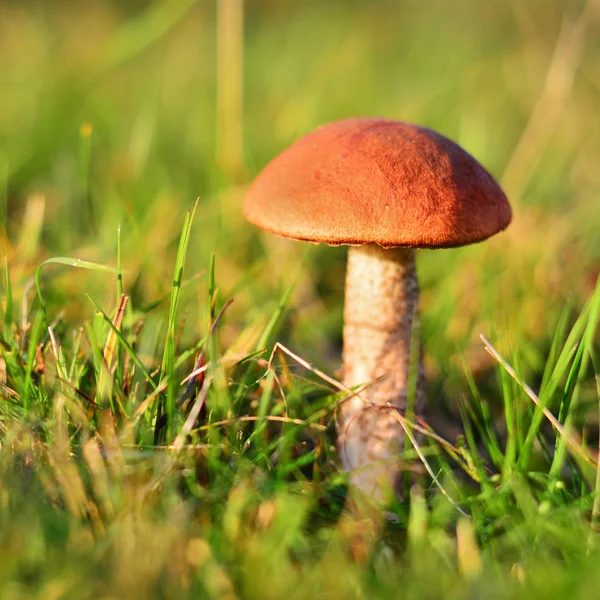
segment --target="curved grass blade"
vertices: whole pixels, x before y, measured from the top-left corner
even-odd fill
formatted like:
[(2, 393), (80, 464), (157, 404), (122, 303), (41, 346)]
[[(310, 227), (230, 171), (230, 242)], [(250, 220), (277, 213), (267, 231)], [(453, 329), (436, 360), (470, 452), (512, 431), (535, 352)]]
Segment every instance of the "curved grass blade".
[(52, 257), (42, 262), (35, 271), (35, 285), (36, 283), (37, 294), (44, 317), (44, 321), (47, 322), (46, 306), (41, 289), (41, 271), (44, 266), (51, 264), (59, 264), (95, 271), (111, 273), (118, 273), (117, 269), (100, 264), (71, 257)]

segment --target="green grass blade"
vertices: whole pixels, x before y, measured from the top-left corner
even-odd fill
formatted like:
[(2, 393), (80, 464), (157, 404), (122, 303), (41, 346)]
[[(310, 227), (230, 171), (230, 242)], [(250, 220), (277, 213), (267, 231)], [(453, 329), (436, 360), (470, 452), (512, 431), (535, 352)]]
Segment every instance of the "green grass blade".
[[(587, 372), (590, 359), (594, 351), (593, 346), (600, 313), (600, 278), (599, 276), (595, 290), (589, 303), (590, 310), (586, 322), (585, 329), (570, 371), (561, 407), (565, 406), (564, 424), (569, 426), (573, 414), (578, 405), (579, 396), (583, 380)], [(558, 477), (566, 457), (567, 445), (564, 437), (560, 437), (557, 441), (556, 450), (550, 472), (551, 478)]]
[(35, 316), (29, 335), (28, 357), (27, 368), (25, 375), (25, 383), (23, 395), (23, 408), (28, 411), (31, 394), (35, 389), (35, 385), (32, 378), (33, 370), (36, 360), (37, 347), (40, 339), (44, 319), (42, 311), (38, 311)]
[(272, 336), (279, 322), (287, 307), (292, 292), (296, 284), (299, 274), (299, 272), (294, 281), (290, 284), (281, 297), (277, 307), (275, 311), (272, 315), (261, 335), (255, 347), (255, 351), (265, 348), (269, 340)]
[(572, 309), (570, 304), (566, 304), (563, 308), (558, 322), (556, 326), (550, 350), (543, 373), (539, 396), (542, 406), (535, 406), (520, 453), (519, 460), (519, 469), (524, 471), (529, 463), (534, 443), (536, 438), (543, 444), (540, 434), (540, 429), (544, 419), (543, 408), (546, 407), (551, 396), (545, 392), (549, 389), (549, 384), (552, 379), (556, 366), (561, 355), (569, 319)]
[(266, 418), (271, 401), (273, 388), (273, 384), (275, 379), (275, 374), (271, 369), (267, 374), (263, 391), (260, 398), (258, 408), (258, 419), (255, 424), (254, 430), (248, 439), (246, 443), (249, 443), (259, 437), (264, 430), (266, 423)]
[(466, 402), (462, 405), (466, 410), (472, 422), (483, 441), (492, 462), (499, 469), (503, 462), (503, 454), (495, 431), (493, 422), (487, 404), (481, 395), (466, 362), (463, 357), (463, 370), (474, 402)]
[(469, 411), (466, 405), (467, 401), (464, 397), (458, 397), (458, 405), (461, 415), (461, 419), (464, 427), (465, 439), (468, 451), (467, 457), (463, 452), (463, 448), (458, 447), (462, 458), (466, 460), (470, 467), (474, 468), (484, 491), (491, 492), (491, 487), (488, 481), (488, 477), (482, 466), (483, 462), (476, 441)]
[[(270, 318), (257, 343), (254, 352), (259, 355), (264, 352), (266, 345), (273, 334), (288, 304), (289, 299), (299, 276), (299, 272), (294, 280), (284, 292), (275, 311)], [(245, 372), (242, 376), (240, 382), (239, 390), (234, 399), (234, 405), (240, 401), (242, 396), (245, 391), (248, 384), (249, 378), (254, 369), (254, 363), (250, 362)]]
[[(600, 467), (596, 471), (594, 491), (594, 496), (591, 519), (594, 526), (595, 526), (594, 531), (597, 531), (598, 522), (600, 521)], [(598, 456), (600, 456), (600, 363), (593, 350), (590, 355), (590, 359), (595, 377), (599, 430), (599, 439)]]
[(123, 293), (123, 282), (122, 259), (122, 254), (121, 231), (121, 226), (119, 225), (117, 229), (117, 265), (116, 269), (117, 279), (117, 287), (116, 300), (117, 306), (120, 301), (121, 297)]
[(177, 380), (175, 376), (175, 334), (177, 314), (180, 299), (184, 268), (189, 244), (194, 217), (200, 200), (197, 199), (192, 209), (187, 211), (180, 239), (176, 258), (169, 310), (166, 341), (161, 366), (161, 379), (167, 378), (169, 382), (166, 392), (166, 404), (161, 405), (160, 413), (166, 412), (166, 437), (170, 439), (172, 415), (175, 407), (175, 399), (177, 388)]
[(5, 286), (4, 284), (5, 292), (4, 328), (5, 338), (8, 342), (12, 337), (13, 313), (13, 300), (12, 291), (9, 268), (8, 265), (8, 259), (5, 255), (4, 260)]
[(208, 300), (209, 304), (208, 306), (211, 323), (212, 325), (212, 320), (214, 317), (214, 305), (216, 290), (215, 279), (216, 259), (216, 255), (214, 249), (212, 250), (209, 269), (208, 274)]
[[(116, 306), (119, 307), (123, 294), (123, 282), (122, 259), (121, 230), (120, 224), (117, 229), (117, 291)], [(123, 369), (122, 354), (117, 347), (116, 354), (116, 366), (115, 371), (116, 377), (116, 381), (119, 386), (122, 384), (124, 376)], [(125, 310), (125, 315), (131, 310), (130, 303), (128, 303)], [(123, 325), (118, 328), (122, 331)]]

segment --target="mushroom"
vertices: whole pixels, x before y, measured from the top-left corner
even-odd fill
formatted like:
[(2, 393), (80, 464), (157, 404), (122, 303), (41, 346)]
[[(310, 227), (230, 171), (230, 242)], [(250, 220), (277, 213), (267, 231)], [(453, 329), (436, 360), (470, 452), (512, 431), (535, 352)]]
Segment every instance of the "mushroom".
[[(351, 483), (368, 494), (382, 498), (392, 487), (398, 491), (399, 459), (405, 434), (397, 414), (406, 412), (412, 332), (418, 304), (419, 291), (413, 249), (454, 247), (482, 241), (507, 227), (511, 219), (511, 208), (499, 184), (474, 158), (454, 142), (429, 129), (392, 120), (376, 118), (354, 118), (327, 124), (297, 141), (268, 164), (252, 184), (244, 200), (244, 214), (251, 223), (274, 234), (294, 239), (333, 245), (349, 245), (344, 314), (343, 382), (349, 389), (370, 383), (364, 390), (341, 404), (337, 414), (338, 448), (343, 466), (351, 472)], [(426, 406), (423, 362), (419, 352), (414, 401), (415, 414), (422, 415)]]

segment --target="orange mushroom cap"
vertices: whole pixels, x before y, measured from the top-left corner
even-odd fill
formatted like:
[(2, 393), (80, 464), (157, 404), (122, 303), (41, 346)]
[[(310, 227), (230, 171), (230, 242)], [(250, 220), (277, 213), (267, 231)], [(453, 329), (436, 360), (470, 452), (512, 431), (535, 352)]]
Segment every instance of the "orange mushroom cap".
[(434, 248), (460, 246), (483, 240), (508, 227), (512, 214), (507, 198), (499, 185), (480, 163), (453, 141), (429, 129), (392, 120), (373, 118), (354, 118), (328, 124), (303, 137), (271, 161), (258, 176), (247, 193), (244, 204), (244, 214), (250, 222), (263, 229), (285, 237), (330, 245), (376, 243), (384, 247), (401, 246)]

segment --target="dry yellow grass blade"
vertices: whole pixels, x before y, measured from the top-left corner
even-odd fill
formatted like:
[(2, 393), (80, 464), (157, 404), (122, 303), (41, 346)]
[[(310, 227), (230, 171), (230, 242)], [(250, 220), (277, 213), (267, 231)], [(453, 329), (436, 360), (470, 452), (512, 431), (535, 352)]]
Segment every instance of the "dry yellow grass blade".
[(461, 514), (468, 518), (468, 514), (462, 509), (458, 505), (443, 486), (436, 476), (423, 453), (416, 439), (408, 427), (404, 419), (398, 418), (401, 416), (396, 408), (391, 405), (387, 406), (394, 411), (401, 425), (418, 455), (425, 468), (435, 484), (441, 492), (456, 509)]
[[(104, 364), (101, 370), (98, 385), (98, 390), (97, 395), (100, 401), (111, 396), (112, 392), (113, 377), (116, 366), (115, 358), (117, 343), (117, 336), (114, 330), (110, 328), (107, 339), (103, 352), (103, 360)], [(126, 294), (122, 294), (118, 304), (115, 316), (112, 322), (116, 330), (120, 330), (129, 298)]]
[(328, 427), (315, 423), (311, 423), (305, 420), (275, 415), (267, 415), (263, 417), (248, 415), (217, 421), (210, 424), (199, 427), (198, 431), (206, 430), (218, 426), (230, 425), (241, 422), (253, 422), (261, 420), (299, 425), (299, 426), (308, 427), (322, 431), (326, 431)]
[[(115, 332), (111, 329), (108, 334), (107, 341), (105, 345), (103, 355), (105, 363), (110, 372), (113, 373), (116, 366), (113, 361), (115, 354), (117, 339)], [(119, 330), (122, 324), (129, 298), (127, 295), (123, 294), (121, 296), (113, 322), (115, 329)]]

